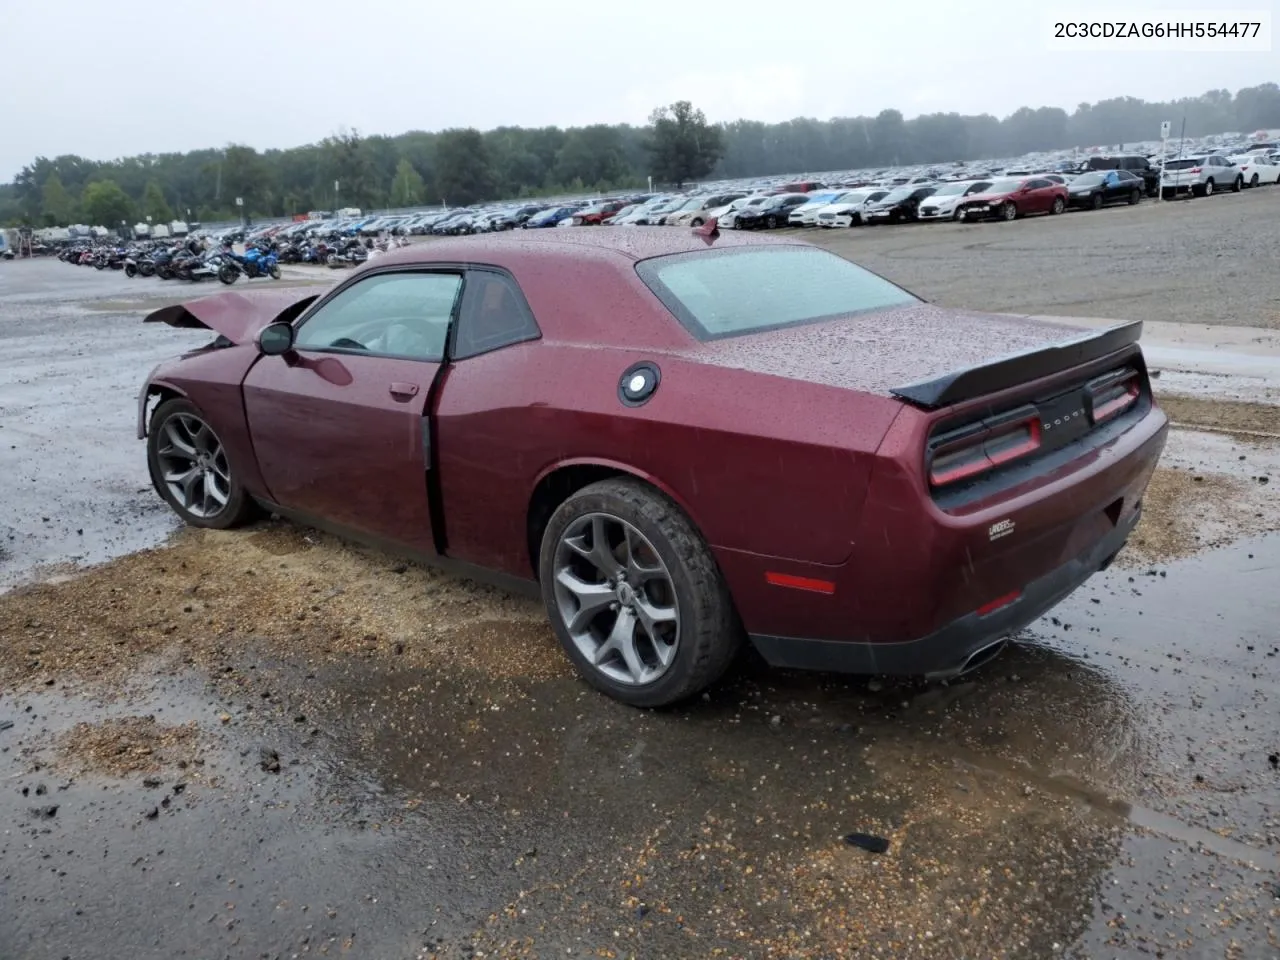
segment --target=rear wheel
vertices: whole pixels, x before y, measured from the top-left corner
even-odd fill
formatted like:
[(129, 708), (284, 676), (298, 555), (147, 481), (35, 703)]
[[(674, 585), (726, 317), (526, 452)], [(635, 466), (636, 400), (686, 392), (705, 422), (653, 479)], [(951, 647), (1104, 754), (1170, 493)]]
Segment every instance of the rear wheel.
[(124, 272), (127, 277), (131, 278), (135, 277), (138, 272), (137, 267), (133, 264), (126, 264), (124, 268)]
[(1060, 197), (1056, 197), (1054, 200), (1050, 210), (1050, 215), (1057, 215), (1062, 213), (1065, 208), (1065, 201)]
[(173, 399), (160, 404), (152, 415), (147, 446), (149, 471), (155, 488), (185, 522), (194, 526), (223, 529), (243, 524), (254, 515), (256, 508), (232, 469), (225, 448), (201, 411), (186, 399)]
[(1260, 180), (1258, 173), (1254, 173), (1251, 178), (1249, 185), (1251, 187), (1258, 187)]
[(218, 272), (218, 278), (223, 284), (230, 285), (235, 283), (238, 278), (238, 271), (234, 268), (228, 265), (223, 265)]
[(685, 700), (719, 679), (740, 648), (742, 635), (731, 598), (709, 547), (682, 511), (661, 493), (634, 479), (611, 479), (589, 485), (570, 497), (553, 513), (541, 540), (539, 566), (542, 594), (554, 632), (579, 672), (596, 688), (625, 703), (640, 707), (660, 707)]
[(1139, 203), (1141, 199), (1141, 190), (1135, 189), (1130, 192), (1128, 199), (1128, 203), (1131, 205), (1135, 205)]

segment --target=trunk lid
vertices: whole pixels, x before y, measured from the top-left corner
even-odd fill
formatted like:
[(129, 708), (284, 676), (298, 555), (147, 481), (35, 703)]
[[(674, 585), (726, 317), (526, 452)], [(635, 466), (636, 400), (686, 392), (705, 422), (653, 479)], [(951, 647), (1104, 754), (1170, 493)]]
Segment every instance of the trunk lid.
[(1070, 319), (1055, 320), (954, 310), (921, 304), (836, 320), (801, 325), (755, 334), (709, 341), (688, 348), (682, 353), (695, 361), (885, 396), (898, 395), (895, 391), (949, 377), (1019, 355), (1054, 347), (1095, 331), (1072, 325)]
[(175, 327), (212, 329), (235, 344), (247, 344), (264, 327), (274, 322), (290, 322), (319, 297), (319, 293), (301, 294), (297, 289), (261, 291), (229, 291), (164, 307), (147, 315), (143, 322), (163, 322)]

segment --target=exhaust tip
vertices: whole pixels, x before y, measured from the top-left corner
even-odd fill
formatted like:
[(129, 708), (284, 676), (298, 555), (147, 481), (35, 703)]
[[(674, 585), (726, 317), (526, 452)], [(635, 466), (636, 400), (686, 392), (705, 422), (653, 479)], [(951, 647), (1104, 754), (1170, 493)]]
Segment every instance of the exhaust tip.
[(973, 652), (964, 662), (958, 670), (957, 676), (962, 676), (979, 668), (999, 655), (1009, 643), (1008, 637), (997, 640)]

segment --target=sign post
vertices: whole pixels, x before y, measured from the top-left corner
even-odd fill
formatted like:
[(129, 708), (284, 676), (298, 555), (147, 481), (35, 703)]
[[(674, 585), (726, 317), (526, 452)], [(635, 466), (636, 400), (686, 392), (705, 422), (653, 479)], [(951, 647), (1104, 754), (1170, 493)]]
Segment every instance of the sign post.
[(1171, 122), (1166, 120), (1161, 123), (1161, 139), (1162, 143), (1160, 165), (1159, 182), (1157, 196), (1157, 200), (1163, 200), (1163, 183), (1165, 172), (1165, 166), (1167, 155), (1167, 142), (1171, 129)]

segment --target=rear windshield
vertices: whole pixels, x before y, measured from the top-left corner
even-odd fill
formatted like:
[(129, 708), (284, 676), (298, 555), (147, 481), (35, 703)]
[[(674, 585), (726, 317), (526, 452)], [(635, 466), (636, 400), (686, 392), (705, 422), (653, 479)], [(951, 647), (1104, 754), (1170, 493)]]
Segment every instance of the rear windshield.
[(640, 277), (687, 329), (700, 340), (724, 338), (921, 302), (916, 297), (886, 280), (834, 254), (816, 248), (779, 246), (754, 249), (709, 250), (650, 259), (636, 265)]
[(1204, 158), (1192, 158), (1188, 159), (1171, 160), (1166, 162), (1165, 167), (1166, 170), (1178, 170), (1189, 169), (1202, 166), (1204, 163)]

